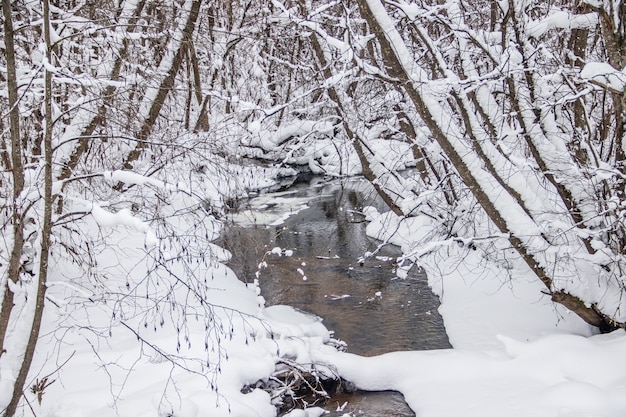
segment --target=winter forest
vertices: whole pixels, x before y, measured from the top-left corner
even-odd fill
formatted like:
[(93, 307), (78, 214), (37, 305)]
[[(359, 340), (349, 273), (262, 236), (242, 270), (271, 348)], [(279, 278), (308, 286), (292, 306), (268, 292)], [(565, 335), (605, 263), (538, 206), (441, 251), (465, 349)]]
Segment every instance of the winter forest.
[[(0, 55), (0, 221), (0, 414), (7, 416), (320, 416), (332, 412), (296, 392), (294, 378), (317, 397), (329, 397), (328, 380), (366, 391), (398, 391), (417, 416), (626, 416), (626, 23), (626, 0), (2, 0)], [(285, 305), (266, 305), (262, 284), (272, 276), (237, 276), (228, 265), (233, 256), (217, 241), (239, 206), (283, 179), (304, 174), (326, 179), (364, 178), (385, 208), (359, 207), (370, 241), (400, 247), (397, 280), (411, 267), (425, 272), (430, 290), (441, 299), (440, 311), (452, 349), (395, 352), (369, 357), (352, 354), (319, 318)], [(267, 256), (297, 256), (298, 248), (269, 247)], [(359, 416), (335, 405), (332, 416)], [(377, 251), (362, 253), (361, 264), (375, 259)]]

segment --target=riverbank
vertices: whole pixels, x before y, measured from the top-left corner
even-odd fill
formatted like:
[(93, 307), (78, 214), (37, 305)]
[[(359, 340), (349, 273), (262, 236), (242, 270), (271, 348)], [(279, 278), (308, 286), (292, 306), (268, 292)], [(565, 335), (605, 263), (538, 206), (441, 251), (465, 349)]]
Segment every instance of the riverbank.
[[(180, 317), (177, 309), (166, 309), (162, 317), (147, 317), (140, 302), (129, 316), (112, 315), (112, 309), (102, 304), (81, 304), (77, 309), (61, 304), (48, 319), (42, 345), (54, 347), (38, 353), (35, 379), (48, 374), (55, 378), (38, 400), (31, 401), (36, 414), (49, 417), (107, 416), (210, 416), (273, 417), (276, 412), (271, 396), (263, 390), (240, 391), (245, 386), (269, 379), (281, 357), (303, 364), (314, 364), (367, 390), (397, 389), (420, 416), (432, 417), (467, 416), (593, 416), (620, 417), (626, 414), (626, 338), (622, 332), (596, 336), (588, 327), (548, 303), (524, 275), (500, 275), (501, 270), (489, 269), (473, 249), (456, 244), (415, 259), (427, 270), (430, 285), (442, 300), (440, 308), (453, 349), (389, 353), (369, 358), (341, 352), (328, 345), (332, 334), (318, 319), (288, 307), (267, 307), (258, 283), (253, 279), (244, 284), (224, 263), (230, 258), (216, 248), (210, 262), (197, 264), (192, 271), (172, 269), (206, 292), (203, 300), (195, 299), (172, 274), (177, 300), (184, 300), (187, 314)], [(148, 271), (145, 261), (145, 232), (111, 223), (107, 228), (108, 238), (123, 245), (116, 248), (117, 267), (129, 273), (110, 277), (123, 294), (129, 284), (139, 289)], [(418, 217), (409, 225), (391, 215), (368, 210), (368, 233), (378, 238), (393, 239), (407, 255), (415, 251), (414, 242), (429, 233), (427, 220)], [(71, 273), (65, 264), (58, 264), (55, 276), (61, 277)], [(265, 200), (268, 209), (281, 200)], [(211, 223), (214, 236), (219, 232), (218, 223)], [(308, 415), (319, 415), (321, 409), (312, 409)], [(468, 261), (462, 268), (458, 256)], [(208, 307), (208, 315), (199, 315)], [(4, 381), (12, 375), (2, 375)]]
[(368, 235), (400, 245), (407, 259), (416, 262), (427, 271), (430, 286), (441, 299), (440, 312), (444, 319), (446, 330), (454, 349), (431, 352), (397, 352), (370, 359), (328, 351), (319, 355), (317, 359), (336, 367), (341, 375), (363, 389), (379, 390), (390, 389), (401, 391), (411, 408), (421, 416), (445, 417), (454, 415), (473, 416), (623, 416), (626, 412), (626, 333), (622, 330), (602, 335), (564, 308), (554, 305), (541, 291), (541, 285), (531, 278), (514, 259), (506, 267), (490, 264), (475, 249), (449, 241), (436, 242), (428, 248), (424, 248), (424, 238), (432, 232), (428, 218), (401, 219), (390, 213), (380, 214), (373, 209), (368, 211)]
[[(328, 365), (342, 377), (355, 383), (358, 388), (375, 391), (394, 390), (402, 392), (410, 407), (421, 416), (447, 417), (453, 415), (476, 416), (581, 416), (585, 415), (620, 416), (625, 411), (626, 365), (620, 353), (626, 346), (626, 338), (623, 332), (601, 335), (563, 308), (555, 305), (541, 291), (541, 285), (519, 271), (523, 269), (512, 260), (506, 265), (489, 264), (478, 249), (452, 241), (431, 241), (430, 251), (424, 250), (423, 243), (433, 231), (427, 218), (404, 219), (370, 208), (365, 210), (368, 222), (367, 233), (380, 241), (393, 242), (402, 248), (402, 260), (408, 264), (414, 262), (426, 270), (431, 289), (441, 298), (439, 310), (444, 318), (447, 333), (454, 348), (431, 351), (394, 352), (369, 358), (342, 352), (321, 345), (312, 348), (312, 356), (317, 362)], [(379, 330), (367, 327), (368, 336), (384, 343), (387, 335)], [(287, 226), (283, 233), (291, 233)]]
[[(402, 254), (397, 246), (389, 245), (379, 248), (379, 241), (367, 237), (365, 220), (362, 211), (364, 206), (377, 203), (383, 207), (371, 185), (363, 178), (330, 179), (321, 177), (314, 177), (280, 192), (268, 193), (254, 198), (242, 205), (239, 212), (232, 213), (218, 243), (233, 254), (229, 265), (244, 282), (257, 281), (267, 305), (288, 305), (322, 318), (324, 326), (346, 345), (346, 351), (365, 356), (373, 356), (399, 350), (416, 350), (441, 349), (450, 347), (438, 310), (439, 302), (428, 287), (426, 275), (416, 268), (404, 272), (403, 278), (399, 278), (396, 261)], [(414, 415), (398, 393), (338, 392), (332, 391), (324, 409), (331, 412), (330, 416), (340, 416), (349, 413), (371, 417), (409, 417)], [(377, 254), (363, 260), (366, 254), (377, 250)]]
[[(367, 214), (367, 234), (379, 241), (392, 242), (402, 249), (401, 262), (415, 263), (426, 271), (430, 288), (441, 300), (439, 311), (443, 317), (447, 334), (454, 348), (430, 351), (393, 352), (371, 358), (340, 352), (322, 345), (312, 349), (314, 359), (329, 366), (345, 379), (351, 381), (360, 389), (377, 391), (394, 390), (401, 392), (409, 405), (420, 416), (448, 417), (453, 415), (476, 416), (580, 416), (591, 415), (617, 417), (626, 413), (626, 362), (621, 354), (626, 347), (626, 335), (620, 331), (601, 336), (591, 327), (562, 307), (554, 304), (542, 292), (541, 284), (531, 279), (512, 256), (507, 264), (490, 263), (479, 250), (452, 240), (432, 239), (437, 234), (427, 217), (404, 219), (371, 207), (364, 210)], [(371, 336), (384, 340), (384, 332), (373, 331)]]

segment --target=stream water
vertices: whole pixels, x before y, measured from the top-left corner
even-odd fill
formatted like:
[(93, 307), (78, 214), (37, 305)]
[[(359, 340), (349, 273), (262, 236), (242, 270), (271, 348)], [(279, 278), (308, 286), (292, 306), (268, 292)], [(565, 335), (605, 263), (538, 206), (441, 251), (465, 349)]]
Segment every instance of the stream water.
[[(242, 280), (252, 282), (257, 276), (267, 305), (286, 304), (322, 317), (326, 327), (334, 332), (336, 338), (345, 341), (349, 352), (369, 356), (400, 350), (424, 350), (450, 347), (441, 318), (437, 312), (438, 300), (428, 288), (426, 276), (415, 268), (411, 269), (405, 278), (397, 278), (395, 259), (401, 254), (398, 248), (390, 245), (384, 247), (373, 256), (360, 263), (360, 259), (366, 252), (375, 250), (380, 243), (366, 236), (362, 208), (369, 205), (384, 209), (371, 186), (364, 179), (329, 180), (319, 177), (313, 177), (278, 192), (266, 194), (242, 203), (233, 218), (238, 221), (225, 229), (220, 243), (234, 255), (230, 265)], [(332, 398), (327, 405), (331, 417), (348, 413), (352, 416), (391, 417), (415, 416), (399, 394), (394, 392), (372, 393), (359, 391), (352, 394), (340, 394)], [(271, 226), (259, 224), (278, 219), (290, 214), (283, 224)], [(336, 410), (347, 402), (345, 409)]]

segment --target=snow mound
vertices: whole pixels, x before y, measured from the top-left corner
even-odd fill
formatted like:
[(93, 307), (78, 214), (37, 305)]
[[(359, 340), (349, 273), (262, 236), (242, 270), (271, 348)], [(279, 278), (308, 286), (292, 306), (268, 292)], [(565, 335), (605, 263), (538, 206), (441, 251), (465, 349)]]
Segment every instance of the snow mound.
[(626, 414), (626, 356), (620, 353), (626, 350), (626, 335), (622, 330), (611, 334), (588, 338), (571, 335), (549, 336), (533, 342), (524, 342), (502, 337), (506, 354), (458, 350), (395, 352), (369, 358), (328, 350), (317, 354), (315, 358), (334, 368), (344, 378), (355, 383), (358, 388), (368, 390), (396, 390), (401, 392), (412, 409), (421, 417), (438, 417), (459, 416), (472, 417), (583, 416), (619, 417)]

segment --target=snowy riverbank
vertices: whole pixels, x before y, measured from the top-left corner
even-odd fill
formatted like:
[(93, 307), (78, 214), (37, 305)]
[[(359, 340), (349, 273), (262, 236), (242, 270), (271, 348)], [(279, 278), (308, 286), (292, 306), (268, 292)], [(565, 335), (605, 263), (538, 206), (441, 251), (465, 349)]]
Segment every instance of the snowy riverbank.
[[(257, 389), (244, 394), (241, 387), (269, 377), (280, 357), (304, 364), (319, 363), (365, 390), (399, 390), (419, 416), (587, 416), (622, 417), (626, 412), (626, 334), (622, 331), (598, 336), (576, 317), (550, 303), (540, 292), (541, 288), (518, 272), (520, 266), (513, 263), (498, 267), (485, 263), (478, 252), (455, 242), (442, 242), (424, 253), (423, 240), (432, 232), (425, 218), (403, 220), (368, 209), (369, 235), (401, 245), (405, 253), (427, 270), (432, 288), (441, 298), (441, 312), (454, 349), (432, 351), (398, 352), (370, 358), (339, 352), (326, 344), (330, 332), (315, 318), (282, 305), (267, 308), (257, 286), (243, 284), (225, 264), (229, 256), (216, 248), (211, 260), (190, 271), (172, 265), (169, 285), (177, 284), (176, 272), (206, 282), (203, 303), (188, 295), (188, 287), (177, 287), (175, 296), (185, 300), (186, 316), (166, 307), (154, 317), (146, 315), (147, 304), (138, 299), (120, 315), (114, 306), (103, 304), (70, 309), (71, 302), (63, 305), (46, 325), (50, 330), (42, 340), (36, 368), (55, 381), (45, 389), (39, 404), (32, 395), (31, 405), (38, 415), (51, 417), (106, 416), (216, 416), (271, 417), (277, 412), (268, 393)], [(109, 247), (111, 258), (124, 262), (100, 265), (106, 268), (120, 268), (138, 281), (117, 282), (118, 288), (144, 289), (145, 231), (114, 222), (108, 225), (108, 240), (118, 242), (115, 250)], [(50, 288), (68, 290), (68, 285), (52, 283)], [(57, 276), (71, 276), (71, 269), (64, 269)], [(318, 416), (321, 409), (311, 409), (307, 416)], [(164, 289), (151, 288), (153, 299)], [(220, 228), (215, 222), (213, 234)], [(273, 203), (263, 196), (263, 203)], [(292, 416), (305, 415), (295, 411)], [(12, 375), (2, 375), (8, 381)]]
[(379, 214), (370, 208), (368, 234), (401, 245), (408, 259), (413, 259), (426, 269), (431, 287), (441, 300), (440, 309), (453, 349), (430, 352), (397, 352), (374, 358), (360, 358), (350, 354), (323, 353), (316, 357), (333, 364), (344, 378), (354, 381), (361, 389), (378, 390), (391, 389), (401, 391), (408, 403), (419, 416), (615, 416), (623, 416), (626, 412), (626, 335), (623, 330), (600, 336), (575, 315), (552, 303), (541, 291), (541, 285), (527, 278), (522, 265), (511, 260), (505, 267), (486, 263), (478, 251), (454, 241), (441, 241), (424, 248), (423, 241), (430, 232), (428, 218), (399, 219), (391, 213)]

